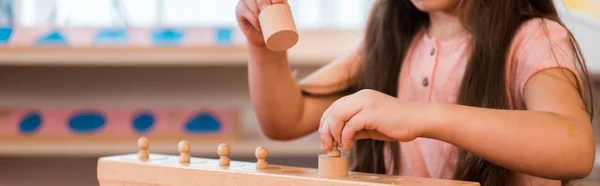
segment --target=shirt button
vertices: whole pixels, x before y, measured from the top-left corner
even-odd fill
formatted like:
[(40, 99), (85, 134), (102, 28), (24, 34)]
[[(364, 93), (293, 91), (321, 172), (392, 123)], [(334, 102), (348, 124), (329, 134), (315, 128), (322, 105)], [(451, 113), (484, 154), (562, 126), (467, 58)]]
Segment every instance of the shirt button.
[(435, 55), (436, 49), (434, 48), (432, 48), (432, 50), (430, 54), (432, 55), (430, 56), (434, 56)]
[(428, 78), (424, 78), (423, 81), (423, 86), (426, 87), (429, 85), (429, 81)]

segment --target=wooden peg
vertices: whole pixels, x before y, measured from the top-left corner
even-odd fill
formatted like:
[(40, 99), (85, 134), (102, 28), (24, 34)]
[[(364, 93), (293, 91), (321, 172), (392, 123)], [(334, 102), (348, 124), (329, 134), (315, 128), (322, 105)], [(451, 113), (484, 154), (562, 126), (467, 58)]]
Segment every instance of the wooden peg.
[(229, 159), (230, 152), (230, 148), (227, 144), (223, 143), (218, 146), (218, 154), (220, 157), (219, 161), (219, 165), (224, 166), (229, 166), (230, 164), (230, 157)]
[(180, 153), (179, 162), (182, 163), (190, 163), (191, 157), (190, 155), (191, 147), (190, 143), (188, 141), (182, 140), (184, 141), (180, 141), (178, 145), (178, 149)]
[(258, 147), (255, 152), (255, 155), (257, 159), (256, 168), (259, 169), (264, 169), (268, 168), (268, 164), (266, 160), (267, 156), (268, 156), (268, 152), (266, 148), (262, 147)]
[(139, 138), (137, 143), (139, 150), (138, 154), (139, 160), (144, 161), (148, 160), (149, 158), (149, 151), (148, 153), (149, 146), (149, 142), (147, 138), (143, 137), (142, 137), (140, 138)]
[(262, 10), (259, 16), (259, 20), (267, 48), (273, 51), (284, 51), (289, 49), (297, 44), (299, 37), (297, 31), (296, 26), (294, 22), (292, 12), (290, 6), (287, 4), (277, 4), (268, 6)]
[(332, 150), (327, 153), (328, 154), (319, 155), (318, 160), (318, 174), (320, 177), (331, 178), (336, 178), (348, 176), (348, 157), (342, 157), (338, 145), (334, 140)]
[(332, 145), (332, 151), (331, 149), (328, 153), (328, 156), (333, 157), (340, 157), (341, 155), (339, 148), (336, 142), (334, 141)]

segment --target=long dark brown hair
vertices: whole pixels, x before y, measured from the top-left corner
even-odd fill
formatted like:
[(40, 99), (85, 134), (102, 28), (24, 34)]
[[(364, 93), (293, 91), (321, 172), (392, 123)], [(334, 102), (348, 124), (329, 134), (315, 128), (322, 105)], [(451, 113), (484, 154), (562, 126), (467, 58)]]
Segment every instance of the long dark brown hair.
[[(472, 35), (472, 51), (459, 92), (458, 104), (479, 107), (499, 109), (510, 109), (506, 82), (508, 53), (514, 36), (523, 23), (534, 18), (545, 18), (562, 24), (552, 0), (466, 0), (459, 5), (463, 13), (458, 15), (463, 25)], [(398, 79), (401, 67), (413, 40), (422, 29), (428, 26), (429, 20), (428, 14), (420, 11), (408, 0), (378, 0), (374, 6), (367, 27), (364, 45), (365, 50), (364, 57), (365, 62), (351, 92), (363, 89), (373, 89), (392, 96), (397, 96), (398, 86)], [(479, 182), (484, 186), (507, 186), (511, 172), (506, 169), (467, 152), (461, 150), (455, 176), (455, 180), (462, 180)], [(387, 171), (384, 162), (384, 150), (386, 146), (391, 150), (394, 167), (393, 173), (398, 173), (399, 165), (398, 159), (400, 150), (397, 142), (389, 143), (372, 140), (359, 140), (351, 154), (351, 171), (385, 174)], [(572, 45), (574, 49), (582, 70), (582, 78), (588, 86), (589, 101), (593, 95), (584, 61), (576, 42), (571, 34)], [(593, 107), (586, 103), (591, 118), (593, 114)], [(580, 92), (581, 98), (585, 96), (585, 92)], [(578, 83), (573, 84), (581, 90)]]

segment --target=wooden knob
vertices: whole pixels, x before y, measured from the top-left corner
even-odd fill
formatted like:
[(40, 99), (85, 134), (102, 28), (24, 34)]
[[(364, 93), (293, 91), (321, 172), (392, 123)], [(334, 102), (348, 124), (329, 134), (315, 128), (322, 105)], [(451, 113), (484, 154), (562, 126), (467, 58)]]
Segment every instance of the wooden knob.
[(265, 160), (267, 158), (268, 154), (268, 152), (266, 148), (262, 147), (258, 147), (255, 152), (255, 157), (259, 160)]
[(258, 147), (255, 152), (255, 155), (257, 159), (256, 168), (259, 169), (264, 169), (268, 168), (268, 164), (266, 160), (267, 156), (268, 156), (268, 152), (266, 148), (262, 147)]
[(229, 157), (228, 157), (230, 154), (230, 149), (229, 145), (225, 144), (226, 143), (221, 143), (218, 147), (218, 154), (220, 157), (219, 161), (219, 165), (224, 166), (229, 166), (230, 162)]
[(328, 152), (328, 156), (333, 157), (340, 157), (341, 155), (341, 153), (338, 146), (336, 142), (334, 141), (332, 145), (332, 147), (331, 151)]
[(191, 146), (189, 142), (184, 140), (182, 141), (180, 141), (178, 145), (178, 149), (180, 152), (189, 153), (191, 149)]
[(259, 16), (261, 27), (267, 48), (273, 51), (283, 51), (287, 50), (291, 48), (297, 44), (299, 37), (297, 31), (296, 26), (294, 22), (292, 12), (290, 6), (287, 4), (275, 4), (267, 7), (262, 10)]
[(191, 146), (189, 142), (184, 140), (182, 141), (180, 141), (178, 145), (178, 149), (180, 153), (179, 162), (182, 163), (190, 163), (191, 159), (191, 157), (189, 153), (191, 149)]
[(144, 137), (140, 137), (142, 138), (139, 138), (137, 144), (139, 149), (138, 156), (139, 160), (145, 161), (149, 159), (149, 151), (148, 153), (149, 144), (148, 139)]
[(221, 156), (229, 156), (230, 152), (230, 148), (227, 144), (223, 143), (218, 146), (218, 155)]
[(137, 144), (139, 149), (146, 150), (149, 148), (149, 142), (147, 138), (143, 137), (141, 137), (140, 139), (139, 137)]

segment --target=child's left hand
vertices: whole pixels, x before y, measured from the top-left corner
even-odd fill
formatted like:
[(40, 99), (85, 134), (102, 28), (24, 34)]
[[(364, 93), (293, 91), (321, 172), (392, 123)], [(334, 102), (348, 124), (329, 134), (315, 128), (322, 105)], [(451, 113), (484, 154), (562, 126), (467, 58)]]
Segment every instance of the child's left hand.
[(324, 113), (321, 119), (319, 131), (322, 140), (321, 149), (325, 151), (332, 149), (332, 139), (346, 151), (349, 151), (353, 146), (353, 141), (361, 139), (372, 139), (384, 141), (411, 141), (421, 136), (427, 129), (429, 122), (422, 121), (423, 117), (419, 117), (420, 114), (427, 114), (424, 104), (402, 102), (396, 98), (387, 95), (377, 91), (369, 90), (365, 90), (342, 98), (333, 103)]

